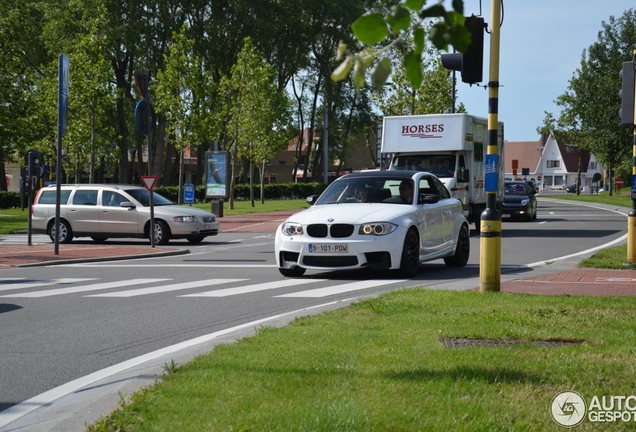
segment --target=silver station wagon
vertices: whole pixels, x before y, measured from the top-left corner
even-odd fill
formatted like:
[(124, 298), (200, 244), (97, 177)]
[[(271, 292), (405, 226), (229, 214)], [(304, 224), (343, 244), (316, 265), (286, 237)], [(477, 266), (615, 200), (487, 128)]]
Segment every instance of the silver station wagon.
[[(97, 242), (103, 242), (110, 238), (150, 238), (150, 192), (143, 187), (127, 185), (101, 184), (79, 184), (77, 185), (61, 185), (59, 235), (59, 243), (70, 243), (74, 237), (90, 237)], [(186, 239), (191, 243), (200, 243), (205, 237), (218, 235), (220, 225), (215, 214), (195, 208), (177, 205), (158, 193), (153, 192), (154, 222), (154, 239), (156, 245), (165, 245), (172, 239)], [(32, 206), (32, 233), (47, 233), (55, 242), (56, 188), (55, 184), (39, 190)]]

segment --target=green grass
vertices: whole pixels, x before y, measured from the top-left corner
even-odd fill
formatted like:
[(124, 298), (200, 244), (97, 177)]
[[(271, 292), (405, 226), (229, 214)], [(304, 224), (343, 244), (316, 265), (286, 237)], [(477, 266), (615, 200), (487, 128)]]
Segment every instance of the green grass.
[[(634, 341), (636, 337), (634, 298), (550, 296), (465, 291), (437, 291), (421, 288), (391, 292), (336, 311), (298, 319), (283, 328), (262, 327), (255, 336), (215, 347), (211, 352), (183, 365), (169, 364), (163, 379), (123, 400), (117, 410), (87, 428), (92, 431), (336, 431), (559, 430), (548, 411), (552, 400), (561, 391), (576, 390), (589, 401), (594, 396), (635, 394), (636, 373)], [(626, 245), (601, 251), (581, 265), (608, 268), (624, 268)], [(522, 341), (515, 345), (480, 344), (461, 348), (445, 348), (440, 338), (464, 338), (480, 340)], [(601, 430), (603, 426), (585, 420), (576, 430)], [(610, 426), (616, 430), (633, 429), (633, 423), (618, 422)], [(570, 341), (562, 346), (544, 346), (533, 341)]]
[[(564, 390), (575, 390), (589, 399), (594, 395), (631, 395), (636, 387), (633, 341), (636, 337), (636, 309), (632, 298), (554, 297), (516, 294), (442, 291), (411, 289), (389, 293), (336, 311), (298, 319), (284, 328), (262, 327), (256, 336), (216, 347), (213, 351), (173, 370), (159, 382), (133, 395), (120, 409), (90, 427), (93, 431), (202, 431), (342, 431), (557, 430), (548, 409), (553, 397)], [(528, 342), (513, 346), (480, 346), (445, 348), (439, 338), (460, 338), (516, 340)], [(535, 346), (530, 342), (541, 340), (583, 341), (560, 347)], [(584, 423), (579, 430), (589, 430), (591, 423)]]
[(600, 203), (619, 206), (623, 207), (632, 208), (632, 202), (629, 189), (622, 189), (619, 193), (615, 193), (611, 196), (606, 192), (599, 194), (582, 193), (578, 196), (575, 194), (563, 194), (555, 195), (551, 194), (542, 195), (542, 197), (576, 201), (580, 201), (592, 203)]
[(20, 231), (26, 231), (28, 226), (28, 209), (20, 210), (22, 209), (0, 209), (0, 235), (14, 233)]
[[(224, 201), (223, 206), (223, 216), (237, 215), (241, 214), (258, 213), (289, 210), (301, 210), (309, 207), (309, 205), (305, 199), (292, 199), (288, 200), (274, 200), (266, 201), (262, 204), (257, 199), (252, 207), (251, 201), (234, 201), (234, 208), (230, 210), (229, 203), (230, 202)], [(198, 208), (208, 211), (212, 208), (211, 203), (200, 203), (192, 205)]]
[(626, 263), (627, 259), (627, 244), (615, 247), (603, 249), (597, 252), (591, 257), (580, 262), (578, 266), (582, 267), (612, 269), (624, 269), (628, 268)]

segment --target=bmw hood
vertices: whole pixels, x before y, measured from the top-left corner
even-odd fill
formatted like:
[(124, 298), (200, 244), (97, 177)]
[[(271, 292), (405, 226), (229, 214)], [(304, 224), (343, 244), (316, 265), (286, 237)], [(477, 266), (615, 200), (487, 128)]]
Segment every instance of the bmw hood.
[(325, 223), (330, 224), (335, 223), (358, 224), (369, 222), (387, 222), (395, 220), (409, 214), (413, 211), (411, 205), (394, 204), (368, 203), (362, 203), (358, 204), (339, 204), (317, 205), (288, 217), (287, 222), (296, 222), (304, 225), (318, 223)]

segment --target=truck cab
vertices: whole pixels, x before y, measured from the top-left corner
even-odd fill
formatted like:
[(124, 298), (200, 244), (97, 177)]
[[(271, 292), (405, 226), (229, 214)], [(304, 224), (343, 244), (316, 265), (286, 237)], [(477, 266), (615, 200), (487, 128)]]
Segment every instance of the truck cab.
[[(464, 214), (470, 222), (474, 222), (476, 229), (480, 230), (480, 215), (486, 207), (486, 192), (484, 187), (485, 175), (485, 156), (488, 143), (488, 120), (463, 113), (457, 114), (441, 114), (389, 117), (384, 118), (382, 129), (381, 152), (390, 155), (390, 170), (403, 170), (426, 171), (433, 173), (442, 181), (451, 194), (462, 202)], [(497, 199), (499, 203), (503, 196), (503, 124), (499, 123), (497, 134), (498, 154), (501, 162), (499, 165)]]

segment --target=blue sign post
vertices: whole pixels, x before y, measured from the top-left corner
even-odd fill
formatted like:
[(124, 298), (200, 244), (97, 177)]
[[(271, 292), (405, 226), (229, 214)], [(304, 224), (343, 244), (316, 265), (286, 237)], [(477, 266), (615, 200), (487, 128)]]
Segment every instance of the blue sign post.
[(183, 200), (185, 204), (193, 204), (195, 201), (195, 188), (194, 184), (189, 183), (185, 183), (184, 186), (184, 190), (183, 188), (184, 193)]
[(486, 192), (497, 192), (499, 188), (498, 180), (499, 160), (499, 154), (487, 154), (485, 162), (485, 180), (484, 187)]

